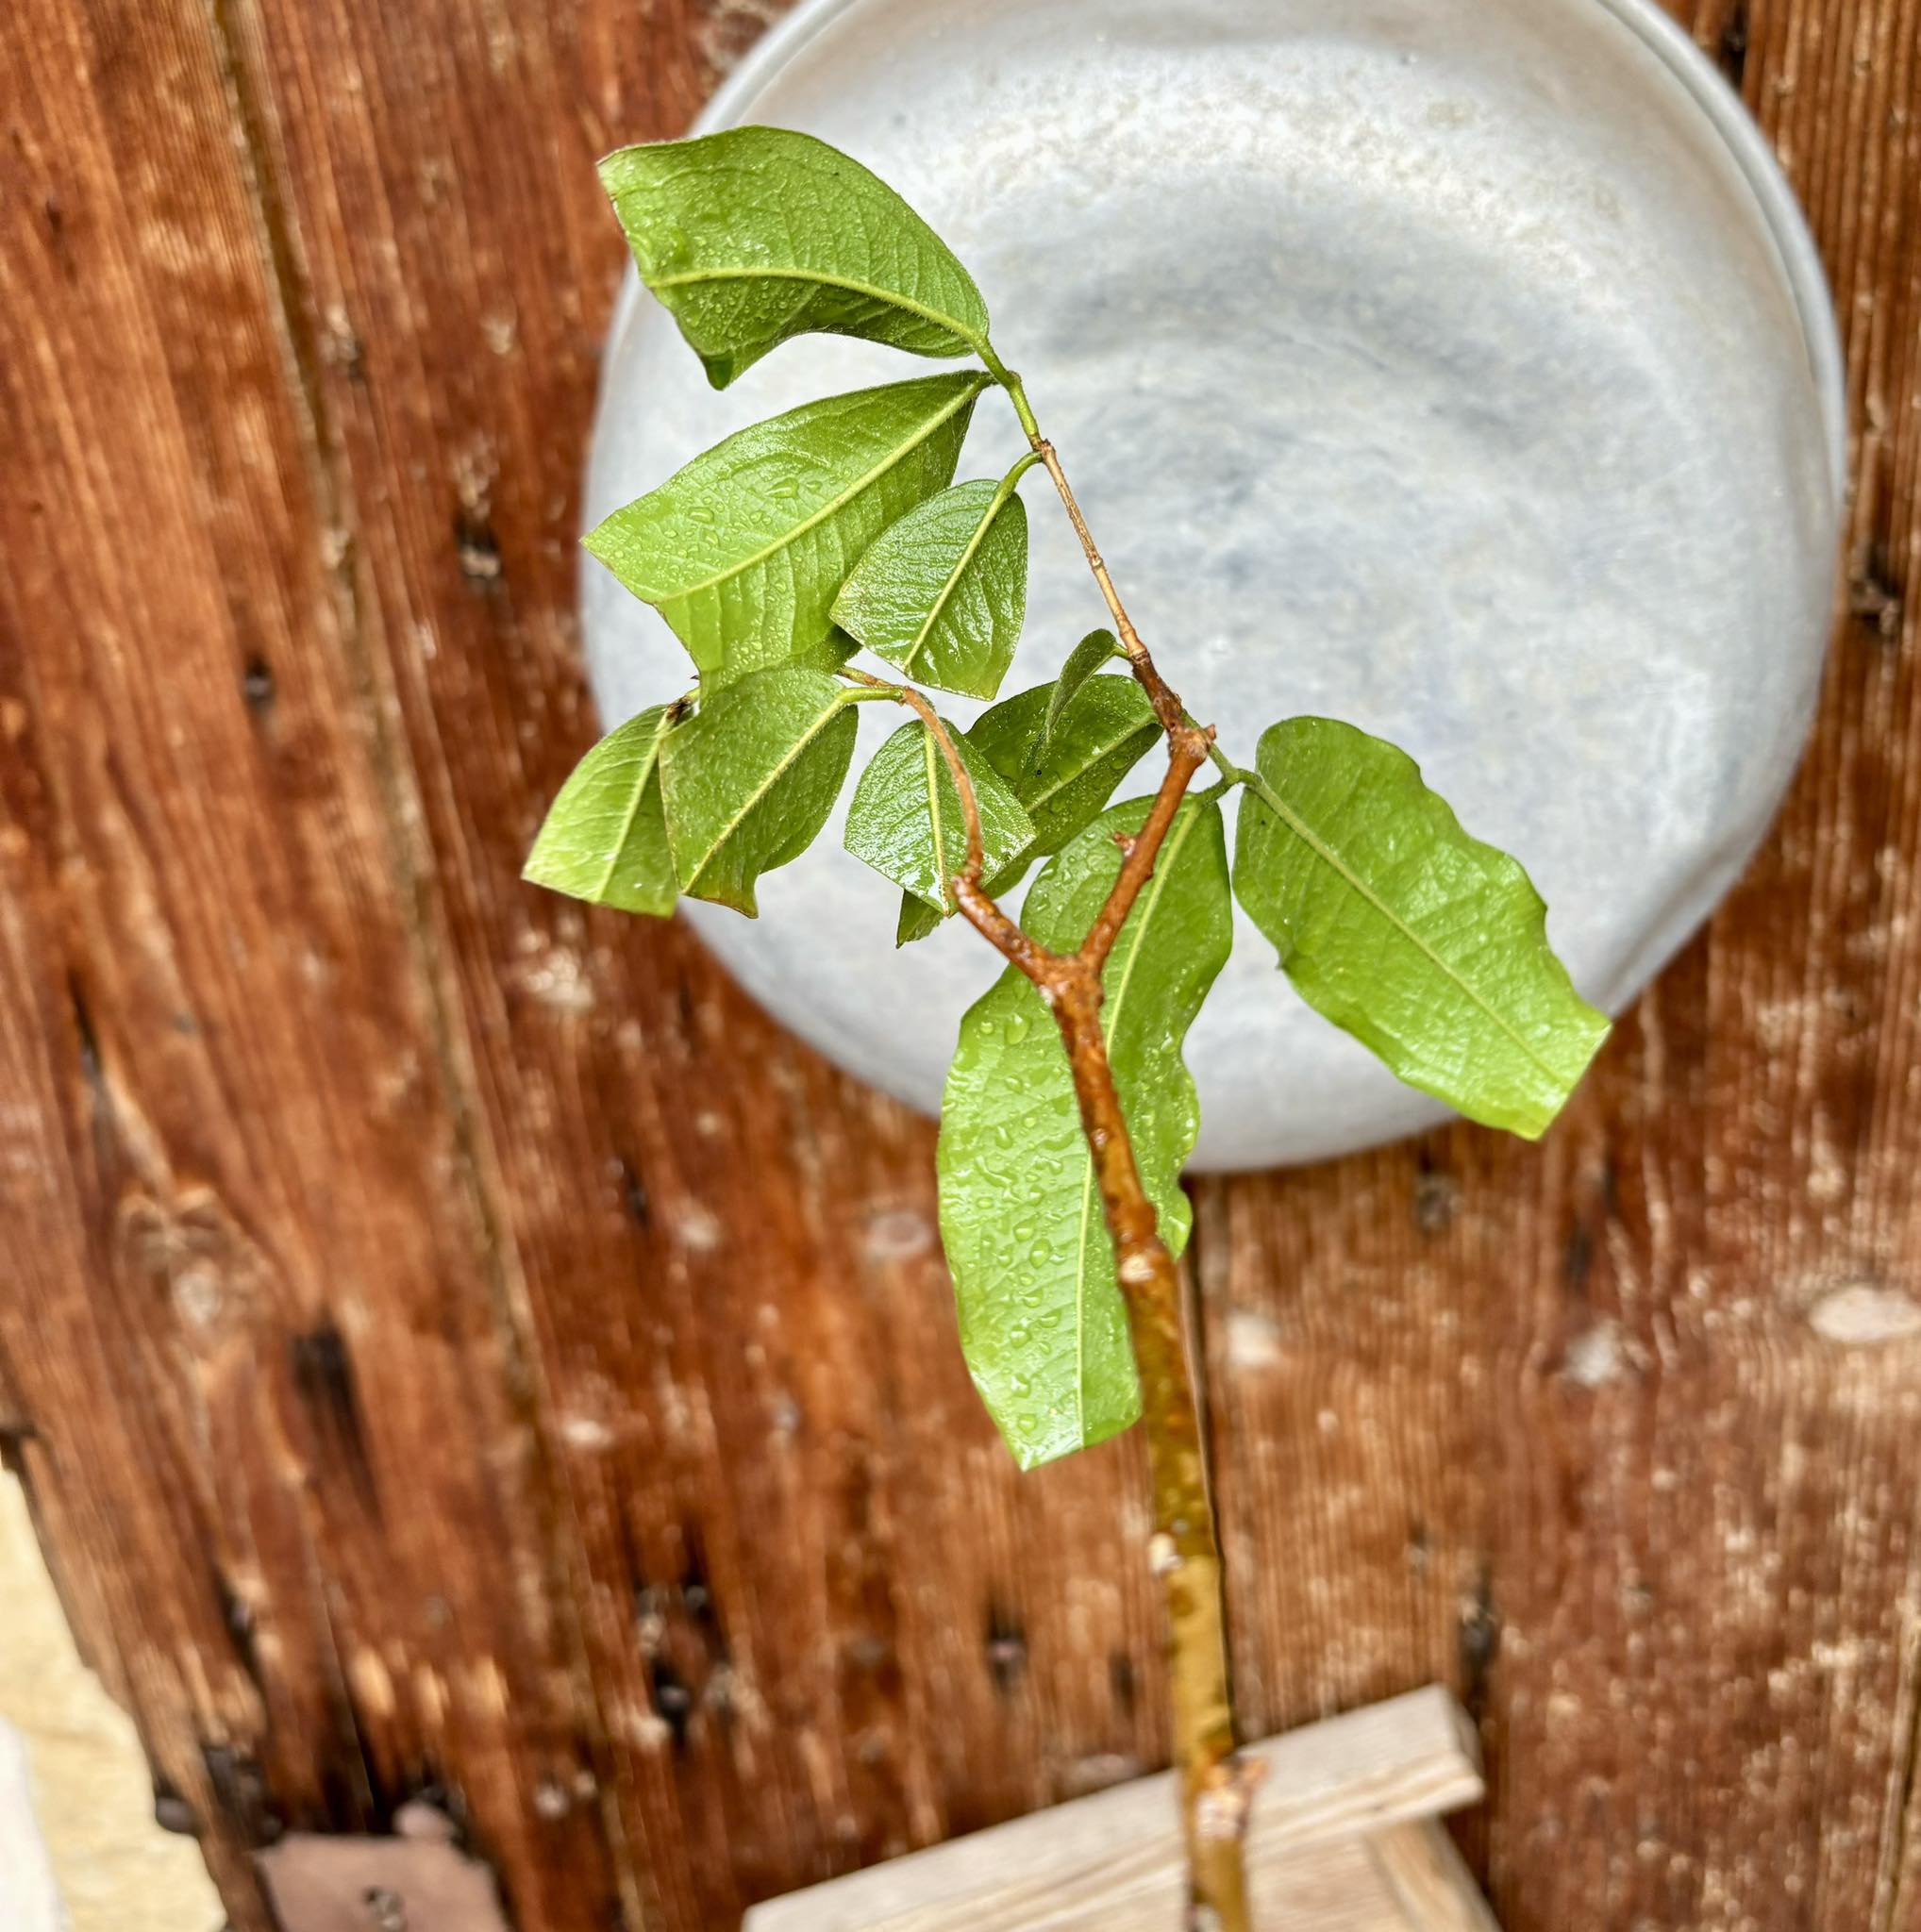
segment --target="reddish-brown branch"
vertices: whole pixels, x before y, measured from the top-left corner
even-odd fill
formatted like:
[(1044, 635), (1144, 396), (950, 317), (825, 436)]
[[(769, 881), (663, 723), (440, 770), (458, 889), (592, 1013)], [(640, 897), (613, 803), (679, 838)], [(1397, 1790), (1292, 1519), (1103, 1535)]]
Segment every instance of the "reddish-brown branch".
[(1255, 1769), (1235, 1755), (1218, 1548), (1194, 1382), (1184, 1336), (1178, 1273), (1144, 1187), (1116, 1087), (1101, 1022), (1102, 971), (1140, 893), (1153, 874), (1162, 845), (1194, 774), (1210, 756), (1214, 733), (1191, 722), (1129, 620), (1053, 448), (1039, 433), (1016, 377), (1005, 377), (1032, 444), (1055, 484), (1128, 658), (1168, 740), (1169, 765), (1141, 830), (1123, 842), (1123, 864), (1077, 951), (1063, 956), (1035, 941), (981, 889), (977, 813), (960, 758), (923, 699), (917, 706), (940, 738), (971, 821), (970, 865), (954, 886), (960, 909), (1035, 986), (1059, 1024), (1102, 1202), (1139, 1374), (1154, 1496), (1154, 1564), (1164, 1590), (1175, 1753), (1181, 1782), (1191, 1932), (1251, 1932), (1243, 1848)]
[(1150, 699), (1157, 717), (1171, 741), (1182, 727), (1183, 712), (1179, 700), (1159, 674), (1146, 648), (1118, 595), (1104, 560), (1094, 540), (1054, 448), (1045, 439), (1036, 436), (1030, 439), (1056, 488), (1114, 624), (1116, 633), (1135, 676)]
[(843, 675), (870, 689), (889, 691), (918, 713), (940, 751), (953, 779), (961, 807), (965, 842), (964, 878), (971, 883), (978, 883), (984, 864), (984, 849), (977, 797), (969, 771), (944, 722), (923, 693), (910, 686), (894, 685), (852, 667), (843, 667)]
[(1154, 1563), (1164, 1591), (1176, 1759), (1181, 1776), (1183, 1827), (1190, 1876), (1190, 1923), (1240, 1932), (1250, 1928), (1242, 1848), (1254, 1771), (1235, 1755), (1218, 1551), (1196, 1403), (1184, 1339), (1178, 1270), (1142, 1181), (1113, 1076), (1101, 1021), (1102, 970), (1131, 907), (1155, 869), (1165, 837), (1194, 773), (1208, 758), (1211, 732), (1184, 724), (1171, 737), (1169, 769), (1142, 828), (1127, 844), (1120, 872), (1078, 950), (1059, 954), (1032, 940), (971, 877), (955, 882), (961, 912), (1033, 982), (1059, 1025), (1101, 1196), (1141, 1382), (1154, 1499)]
[(1083, 941), (1079, 956), (1098, 976), (1132, 907), (1153, 872), (1160, 850), (1194, 773), (1208, 760), (1212, 730), (1183, 724), (1170, 736), (1168, 768), (1143, 827), (1125, 844), (1122, 869)]
[(1249, 1923), (1242, 1846), (1255, 1771), (1236, 1757), (1223, 1617), (1221, 1572), (1197, 1408), (1182, 1324), (1178, 1274), (1143, 1185), (1113, 1079), (1099, 1017), (1101, 989), (1097, 974), (1077, 957), (1054, 1009), (1066, 1050), (1113, 1248), (1142, 1387), (1156, 1523), (1154, 1562), (1165, 1593), (1175, 1756), (1183, 1787), (1182, 1815), (1191, 1882), (1191, 1910), (1211, 1909), (1222, 1932), (1244, 1932)]

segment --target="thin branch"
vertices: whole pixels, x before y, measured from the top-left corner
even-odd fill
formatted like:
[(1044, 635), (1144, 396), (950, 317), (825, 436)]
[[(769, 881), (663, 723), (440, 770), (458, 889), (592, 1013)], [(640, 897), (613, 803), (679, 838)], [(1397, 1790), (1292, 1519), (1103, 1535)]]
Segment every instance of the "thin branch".
[(1053, 1005), (1052, 987), (1065, 959), (1031, 938), (977, 883), (963, 876), (955, 882), (956, 898), (962, 915), (1040, 990), (1044, 1002)]
[(1150, 699), (1157, 717), (1171, 741), (1180, 729), (1184, 715), (1178, 697), (1160, 675), (1149, 653), (1125, 608), (1051, 442), (1043, 436), (1027, 402), (1021, 379), (994, 360), (988, 367), (1007, 388), (1033, 450), (1047, 469), (1111, 617), (1118, 637), (1134, 675)]
[(977, 794), (972, 776), (947, 727), (925, 695), (911, 686), (894, 684), (854, 668), (843, 666), (841, 675), (870, 690), (890, 694), (917, 712), (939, 748), (954, 781), (960, 801), (965, 837), (965, 863), (961, 878), (977, 885), (984, 866), (984, 845)]
[(967, 863), (952, 883), (959, 909), (1034, 986), (1057, 1021), (1070, 1066), (1082, 1128), (1094, 1164), (1140, 1376), (1154, 1496), (1153, 1561), (1166, 1602), (1170, 1683), (1190, 1883), (1189, 1926), (1250, 1932), (1243, 1848), (1255, 1769), (1236, 1756), (1222, 1602), (1221, 1569), (1196, 1401), (1183, 1328), (1178, 1274), (1143, 1182), (1114, 1080), (1101, 1017), (1102, 972), (1128, 915), (1149, 878), (1194, 775), (1211, 758), (1228, 780), (1244, 776), (1214, 746), (1212, 730), (1189, 719), (1128, 616), (1051, 444), (1042, 436), (1020, 383), (988, 354), (990, 369), (1007, 387), (1036, 456), (1049, 470), (1131, 665), (1169, 741), (1169, 767), (1139, 832), (1123, 841), (1123, 862), (1078, 949), (1060, 955), (1033, 939), (981, 887), (983, 856), (977, 800), (963, 758), (930, 701), (915, 690), (844, 667), (843, 675), (876, 695), (888, 694), (917, 711), (939, 745), (960, 797), (967, 833)]
[(1078, 957), (1098, 976), (1135, 901), (1154, 871), (1160, 850), (1195, 771), (1207, 761), (1212, 730), (1184, 726), (1171, 739), (1168, 769), (1141, 830), (1125, 843), (1123, 864), (1107, 899), (1083, 940)]

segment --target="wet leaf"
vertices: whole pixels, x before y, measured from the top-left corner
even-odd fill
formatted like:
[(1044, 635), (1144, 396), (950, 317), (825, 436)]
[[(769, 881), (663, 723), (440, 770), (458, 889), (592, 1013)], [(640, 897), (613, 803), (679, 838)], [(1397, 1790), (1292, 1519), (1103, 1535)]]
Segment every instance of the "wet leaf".
[(828, 397), (742, 430), (693, 459), (660, 487), (613, 513), (586, 537), (585, 545), (636, 595), (658, 608), (685, 645), (709, 690), (752, 672), (796, 659), (828, 669), (853, 648), (834, 628), (830, 608), (848, 570), (883, 528), (949, 482), (984, 374), (948, 374)]
[[(963, 1351), (977, 1389), (1021, 1465), (1027, 1468), (1111, 1436), (1139, 1416), (1138, 1384), (1111, 1250), (1064, 1051), (1053, 1020), (1030, 982), (1012, 968), (966, 1014), (945, 1088), (938, 1155), (942, 1234), (956, 1290)], [(1115, 1080), (1145, 1188), (1161, 1217), (1162, 1236), (1177, 1254), (1186, 1241), (1191, 1215), (1178, 1178), (1198, 1131), (1198, 1102), (1180, 1053), (1185, 1034), (1229, 951), (1233, 917), (1220, 807), (1190, 799), (1179, 809), (1150, 881), (1122, 931), (1106, 970), (1103, 1018)], [(1123, 862), (1113, 835), (1137, 831), (1151, 803), (1139, 798), (1108, 810), (1042, 871), (1028, 895), (1022, 923), (1039, 941), (1064, 951), (1080, 943)]]
[[(970, 749), (982, 753), (1027, 813), (1035, 831), (1030, 843), (983, 884), (992, 897), (1010, 891), (1037, 859), (1059, 851), (1099, 813), (1117, 786), (1159, 736), (1159, 728), (1144, 692), (1131, 677), (1097, 676), (1090, 678), (1063, 710), (1051, 738), (1043, 738), (1054, 686), (1043, 685), (1022, 691), (985, 711), (966, 735)], [(930, 908), (904, 904), (897, 930), (897, 944), (926, 937), (940, 922)]]
[(575, 897), (633, 912), (664, 917), (672, 912), (677, 897), (677, 878), (667, 836), (660, 777), (660, 752), (677, 708), (662, 706), (649, 708), (605, 737), (586, 755), (566, 782), (543, 824), (524, 870), (524, 878)]
[(899, 195), (860, 164), (813, 137), (785, 129), (746, 126), (684, 141), (627, 147), (606, 157), (599, 169), (644, 283), (668, 308), (716, 388), (724, 388), (780, 341), (810, 331), (852, 335), (927, 356), (953, 357), (982, 348), (989, 317), (978, 290), (959, 260)]
[(1054, 684), (1044, 722), (1040, 741), (1043, 745), (1051, 738), (1071, 700), (1102, 667), (1121, 653), (1118, 641), (1112, 632), (1104, 628), (1092, 631), (1071, 652)]
[(850, 763), (858, 725), (848, 691), (832, 676), (807, 667), (786, 666), (758, 673), (724, 688), (667, 738), (660, 761), (667, 825), (680, 888), (691, 895), (730, 906), (751, 917), (757, 914), (755, 885), (760, 875), (799, 857), (825, 824)]
[[(903, 888), (908, 894), (941, 916), (952, 910), (950, 882), (966, 862), (966, 838), (960, 797), (946, 760), (926, 724), (915, 718), (890, 736), (862, 773), (850, 806), (844, 842), (848, 851)], [(973, 784), (980, 824), (986, 872), (990, 874), (1027, 843), (1033, 830), (1027, 814), (987, 761), (948, 726)]]
[(1258, 747), (1259, 793), (1250, 786), (1240, 808), (1233, 886), (1244, 908), (1279, 951), (1281, 967), (1309, 1004), (1367, 1044), (1400, 1077), (1477, 1121), (1535, 1138), (1553, 1121), (1609, 1031), (1607, 1020), (1579, 998), (1545, 937), (1545, 907), (1515, 859), (1468, 835), (1405, 753), (1344, 723), (1303, 717), (1271, 726)]
[(1011, 480), (963, 482), (916, 506), (881, 533), (865, 551), (834, 601), (833, 619), (844, 630), (920, 684), (981, 698), (995, 696), (1017, 645), (1025, 614), (1028, 558), (1027, 512)]

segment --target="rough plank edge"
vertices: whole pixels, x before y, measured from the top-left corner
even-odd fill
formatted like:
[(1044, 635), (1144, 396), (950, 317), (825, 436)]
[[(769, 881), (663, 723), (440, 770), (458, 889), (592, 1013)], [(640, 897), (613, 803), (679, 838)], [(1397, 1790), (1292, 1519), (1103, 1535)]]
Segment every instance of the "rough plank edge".
[(1365, 1849), (1377, 1873), (1411, 1932), (1499, 1932), (1499, 1925), (1449, 1834), (1437, 1820), (1430, 1818), (1394, 1824), (1365, 1838)]

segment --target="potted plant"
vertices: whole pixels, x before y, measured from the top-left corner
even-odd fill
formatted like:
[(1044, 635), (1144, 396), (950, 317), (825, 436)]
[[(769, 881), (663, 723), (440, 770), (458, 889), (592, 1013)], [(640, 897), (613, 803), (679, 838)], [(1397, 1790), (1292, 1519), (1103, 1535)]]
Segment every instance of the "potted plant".
[[(845, 844), (901, 892), (898, 938), (909, 944), (958, 914), (1005, 958), (1006, 972), (964, 1017), (945, 1090), (939, 1149), (942, 1227), (968, 1367), (1011, 1453), (1028, 1468), (1143, 1423), (1148, 1436), (1155, 1523), (1148, 1557), (1163, 1589), (1193, 1924), (1248, 1925), (1243, 1843), (1251, 1787), (1232, 1732), (1216, 1541), (1176, 1272), (1188, 1219), (1178, 1178), (1199, 1122), (1180, 1043), (1228, 954), (1235, 899), (1272, 943), (1295, 990), (1410, 1082), (1478, 1121), (1534, 1137), (1554, 1118), (1608, 1031), (1547, 946), (1543, 904), (1518, 862), (1468, 835), (1403, 752), (1342, 722), (1306, 716), (1264, 724), (1244, 765), (1210, 721), (1193, 718), (1134, 625), (1023, 383), (995, 352), (982, 294), (958, 259), (895, 192), (850, 158), (804, 134), (752, 126), (611, 155), (601, 171), (645, 284), (670, 310), (716, 388), (805, 332), (847, 334), (968, 366), (810, 402), (728, 437), (589, 534), (588, 549), (668, 622), (691, 657), (691, 683), (616, 729), (587, 756), (556, 802), (527, 862), (527, 877), (586, 900), (664, 918), (683, 894), (756, 913), (756, 881), (819, 835), (849, 774), (858, 706), (894, 704), (909, 714), (855, 782)], [(1111, 619), (1073, 645), (1050, 682), (1000, 697), (1023, 621), (1028, 558), (1023, 484), (1037, 474), (1054, 487)], [(953, 481), (969, 419), (989, 399), (1008, 404), (1020, 437), (999, 476)], [(996, 700), (964, 733), (943, 720), (930, 690)], [(1166, 761), (1151, 792), (1110, 803), (1128, 770), (1158, 744)], [(1005, 902), (1034, 873), (1018, 915)]]

